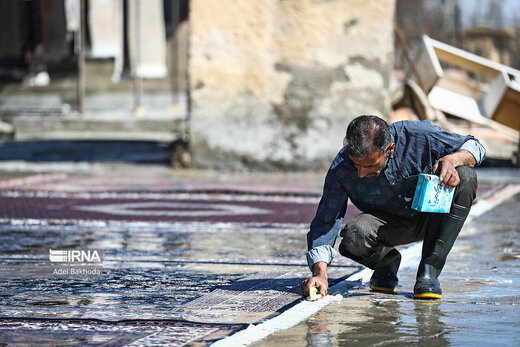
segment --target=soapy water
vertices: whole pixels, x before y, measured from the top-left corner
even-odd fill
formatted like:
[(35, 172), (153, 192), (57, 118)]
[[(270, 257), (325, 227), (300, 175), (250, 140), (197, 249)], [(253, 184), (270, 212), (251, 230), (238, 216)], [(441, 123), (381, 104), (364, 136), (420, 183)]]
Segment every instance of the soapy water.
[[(339, 304), (326, 306), (322, 311), (293, 328), (274, 334), (254, 346), (328, 346), (447, 345), (517, 345), (520, 339), (520, 317), (518, 313), (520, 305), (520, 259), (511, 255), (520, 255), (520, 194), (485, 214), (472, 220), (463, 230), (449, 256), (443, 272), (439, 278), (443, 291), (443, 301), (422, 301), (413, 299), (413, 286), (415, 282), (416, 266), (403, 268), (398, 273), (400, 283), (396, 296), (371, 292), (366, 286), (352, 290)], [(474, 228), (480, 229), (477, 234), (468, 231)]]

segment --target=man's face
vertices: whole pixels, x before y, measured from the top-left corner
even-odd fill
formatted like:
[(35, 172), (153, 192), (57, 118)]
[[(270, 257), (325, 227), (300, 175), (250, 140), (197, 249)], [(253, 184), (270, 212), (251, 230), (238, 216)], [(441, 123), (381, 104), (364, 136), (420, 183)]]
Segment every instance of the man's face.
[(376, 149), (371, 148), (366, 156), (362, 158), (357, 158), (350, 156), (349, 157), (353, 162), (358, 171), (358, 178), (370, 178), (378, 176), (382, 171), (390, 155), (393, 154), (395, 146), (394, 143), (390, 143), (387, 148), (386, 152), (383, 154)]

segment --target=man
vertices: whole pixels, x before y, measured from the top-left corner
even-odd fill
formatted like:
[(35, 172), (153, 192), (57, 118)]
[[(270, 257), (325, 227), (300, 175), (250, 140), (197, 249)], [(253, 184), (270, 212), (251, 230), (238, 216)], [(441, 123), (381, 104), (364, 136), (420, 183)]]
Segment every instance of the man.
[[(349, 200), (363, 212), (347, 223), (340, 233), (342, 238), (339, 248), (339, 253), (374, 270), (370, 283), (371, 290), (388, 293), (395, 293), (398, 282), (397, 273), (400, 264), (401, 256), (395, 246), (423, 240), (422, 258), (419, 264), (413, 297), (420, 299), (442, 299), (442, 292), (438, 279), (448, 254), (466, 219), (476, 194), (477, 178), (472, 167), (481, 163), (485, 157), (485, 150), (475, 137), (449, 133), (427, 121), (402, 121), (389, 125), (383, 120), (375, 116), (361, 116), (354, 119), (348, 126), (343, 148), (334, 159), (325, 179), (323, 194), (307, 236), (308, 247), (307, 260), (313, 276), (301, 283), (302, 294), (307, 297), (311, 286), (317, 286), (322, 295), (326, 295), (328, 286), (327, 268), (337, 253), (333, 248)], [(438, 175), (443, 186), (447, 188), (456, 187), (450, 212), (445, 214), (417, 212), (411, 208), (419, 173), (434, 173)]]

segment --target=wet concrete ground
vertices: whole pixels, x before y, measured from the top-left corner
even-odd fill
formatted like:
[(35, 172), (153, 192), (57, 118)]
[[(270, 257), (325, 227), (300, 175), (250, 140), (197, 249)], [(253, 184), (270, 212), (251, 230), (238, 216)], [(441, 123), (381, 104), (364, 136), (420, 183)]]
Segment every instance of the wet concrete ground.
[[(24, 179), (0, 181), (0, 258), (3, 282), (0, 286), (0, 344), (15, 345), (205, 345), (283, 312), (299, 301), (298, 284), (308, 273), (304, 260), (305, 234), (319, 197), (322, 183), (320, 174), (256, 175), (217, 175), (193, 172), (173, 177), (167, 171), (129, 170), (125, 168), (95, 177), (69, 175), (31, 176)], [(399, 274), (401, 286), (397, 295), (376, 294), (359, 285), (338, 303), (332, 304), (293, 328), (276, 333), (256, 344), (262, 346), (428, 345), (514, 345), (520, 342), (520, 316), (518, 312), (520, 295), (520, 197), (517, 195), (466, 225), (451, 254), (441, 278), (444, 294), (443, 302), (419, 302), (410, 298), (417, 264), (402, 267)], [(48, 249), (79, 248), (103, 249), (105, 276), (94, 280), (50, 278), (43, 273), (48, 265)], [(346, 259), (337, 259), (331, 269), (332, 280), (357, 272), (359, 267)], [(481, 199), (493, 200), (503, 189), (504, 182), (493, 186), (493, 177), (488, 177), (479, 194)], [(245, 206), (251, 210), (222, 209), (222, 205)], [(122, 205), (127, 216), (119, 214)], [(31, 268), (41, 270), (29, 275)], [(81, 206), (97, 207), (85, 210)]]
[(316, 315), (290, 329), (274, 334), (255, 346), (372, 346), (405, 345), (437, 346), (452, 345), (479, 346), (510, 346), (520, 344), (520, 195), (517, 195), (492, 210), (466, 224), (451, 253), (440, 279), (443, 291), (443, 301), (419, 301), (412, 298), (417, 262), (399, 270), (400, 287), (396, 296), (371, 292), (366, 286), (352, 290), (340, 303), (330, 305)]

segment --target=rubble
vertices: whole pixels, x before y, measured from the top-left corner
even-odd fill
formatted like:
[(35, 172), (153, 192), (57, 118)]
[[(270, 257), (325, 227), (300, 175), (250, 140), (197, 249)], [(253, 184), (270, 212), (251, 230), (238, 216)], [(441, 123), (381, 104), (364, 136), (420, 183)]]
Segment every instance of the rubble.
[[(393, 101), (394, 113), (389, 117), (393, 121), (403, 119), (413, 119), (412, 114), (416, 114), (418, 119), (427, 119), (438, 124), (447, 130), (476, 136), (487, 149), (489, 159), (510, 160), (518, 164), (520, 129), (520, 71), (446, 44), (423, 35), (423, 44), (413, 60), (409, 62), (415, 79), (406, 80), (401, 91)], [(403, 50), (407, 49), (403, 44)]]

